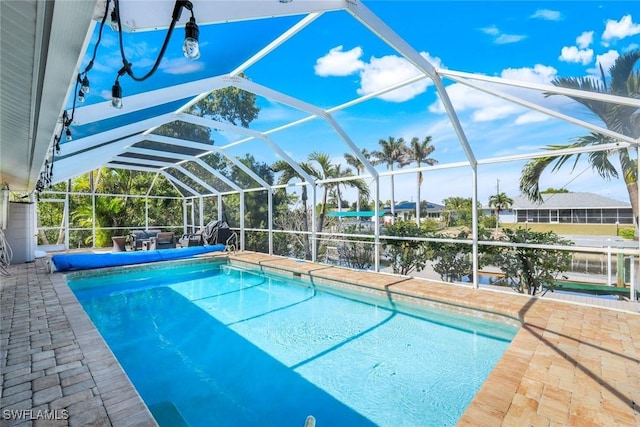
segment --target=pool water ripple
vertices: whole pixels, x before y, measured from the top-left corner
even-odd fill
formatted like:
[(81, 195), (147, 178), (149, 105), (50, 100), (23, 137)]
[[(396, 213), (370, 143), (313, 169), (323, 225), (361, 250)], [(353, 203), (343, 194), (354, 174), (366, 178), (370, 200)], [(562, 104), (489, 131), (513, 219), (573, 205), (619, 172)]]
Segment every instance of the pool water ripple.
[(180, 281), (180, 271), (158, 271), (158, 277), (173, 277), (151, 287), (151, 280), (137, 279), (131, 289), (116, 278), (98, 285), (80, 281), (69, 284), (150, 408), (171, 407), (191, 426), (232, 426), (253, 424), (278, 426), (301, 425), (308, 414), (314, 415), (319, 425), (381, 426), (454, 425), (515, 334), (516, 329), (498, 323), (453, 313), (440, 313), (423, 309), (391, 310), (387, 301), (364, 302), (304, 283), (293, 284), (283, 277), (231, 268), (222, 265), (206, 274), (188, 274)]

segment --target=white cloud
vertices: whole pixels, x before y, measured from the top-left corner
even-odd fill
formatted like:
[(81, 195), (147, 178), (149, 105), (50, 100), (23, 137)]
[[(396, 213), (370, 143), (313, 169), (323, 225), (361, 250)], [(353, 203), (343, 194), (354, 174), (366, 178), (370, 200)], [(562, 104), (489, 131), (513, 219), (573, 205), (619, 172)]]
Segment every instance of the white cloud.
[(494, 44), (506, 44), (515, 43), (520, 41), (527, 37), (526, 35), (520, 35), (508, 34), (502, 33), (494, 24), (492, 26), (480, 28), (480, 31), (484, 32), (484, 33), (494, 37)]
[(541, 19), (545, 20), (556, 21), (562, 20), (563, 18), (562, 14), (558, 11), (551, 10), (547, 9), (539, 9), (530, 17), (532, 18)]
[(516, 68), (518, 69), (510, 68), (506, 69), (501, 72), (501, 78), (510, 79), (544, 84), (549, 83), (557, 76), (557, 71), (554, 67), (537, 64), (532, 68)]
[[(404, 58), (396, 55), (389, 55), (378, 58), (372, 56), (367, 63), (360, 59), (363, 53), (362, 49), (358, 47), (345, 52), (342, 45), (331, 49), (328, 54), (318, 59), (315, 66), (315, 74), (321, 76), (345, 76), (359, 72), (360, 82), (360, 88), (357, 89), (357, 93), (362, 96), (376, 92), (421, 74), (417, 68)], [(425, 78), (414, 83), (392, 91), (379, 96), (380, 99), (395, 102), (402, 102), (408, 100), (425, 91), (427, 87), (433, 84), (431, 79)], [(432, 57), (426, 51), (419, 54), (431, 62), (435, 67), (441, 67), (441, 59)]]
[(98, 94), (99, 96), (105, 100), (111, 100), (112, 98), (112, 93), (111, 89), (107, 90), (108, 89), (102, 89)]
[[(455, 107), (458, 112), (468, 111), (473, 122), (484, 122), (515, 117), (515, 124), (521, 124), (544, 120), (541, 115), (533, 115), (530, 110), (492, 95), (474, 89), (461, 84), (455, 83), (447, 87), (447, 92)], [(538, 64), (532, 68), (504, 69), (500, 76), (506, 79), (545, 84), (549, 83), (557, 76), (557, 70), (552, 67)], [(501, 91), (539, 103), (543, 101), (542, 95), (523, 89), (511, 88), (501, 85), (497, 89)], [(429, 111), (435, 113), (446, 113), (439, 99), (429, 107)]]
[(346, 76), (355, 73), (363, 68), (364, 64), (360, 59), (363, 52), (361, 47), (356, 47), (348, 51), (343, 51), (343, 46), (341, 45), (331, 49), (327, 55), (317, 59), (315, 67), (314, 67), (316, 75), (325, 77), (328, 76)]
[(639, 49), (640, 47), (640, 45), (636, 43), (632, 43), (623, 49), (624, 52), (629, 52), (633, 50)]
[(205, 65), (204, 61), (194, 61), (184, 57), (178, 57), (180, 58), (168, 59), (164, 59), (161, 63), (159, 68), (165, 73), (173, 75), (177, 75), (186, 74), (202, 70)]
[(594, 31), (586, 31), (576, 38), (576, 42), (577, 46), (581, 49), (585, 49), (590, 46), (593, 42)]
[(610, 20), (606, 21), (605, 31), (603, 32), (602, 39), (606, 42), (615, 39), (620, 39), (637, 34), (640, 34), (640, 24), (633, 23), (632, 17), (630, 14), (622, 17), (620, 21)]
[(575, 46), (566, 46), (561, 49), (561, 55), (557, 58), (561, 61), (573, 63), (580, 63), (583, 65), (587, 65), (592, 61), (594, 53), (592, 49), (579, 49)]
[(489, 35), (491, 35), (498, 36), (500, 33), (499, 29), (495, 26), (489, 26), (491, 27), (486, 27), (479, 29)]
[[(361, 86), (357, 91), (358, 94), (363, 96), (383, 89), (395, 84), (411, 78), (420, 75), (420, 71), (412, 64), (405, 59), (401, 57), (393, 55), (389, 55), (380, 58), (372, 57), (369, 62), (365, 64), (360, 74), (361, 80)], [(411, 84), (384, 94), (378, 98), (394, 102), (402, 102), (408, 100), (425, 91), (427, 87), (433, 84), (430, 79), (426, 78)], [(421, 55), (427, 59), (433, 64), (439, 67), (441, 63), (440, 59), (431, 57), (428, 53), (422, 51)]]
[(494, 43), (499, 44), (506, 44), (515, 43), (520, 41), (526, 38), (528, 36), (522, 35), (502, 34), (495, 39)]
[(604, 70), (605, 74), (609, 75), (609, 70), (615, 61), (620, 55), (616, 50), (611, 50), (601, 55), (596, 55), (596, 67), (586, 70), (589, 74), (600, 78), (601, 75), (600, 70), (600, 66)]
[(526, 113), (525, 113), (516, 118), (515, 123), (516, 125), (520, 125), (532, 123), (537, 123), (549, 120), (551, 117), (536, 111), (531, 111)]

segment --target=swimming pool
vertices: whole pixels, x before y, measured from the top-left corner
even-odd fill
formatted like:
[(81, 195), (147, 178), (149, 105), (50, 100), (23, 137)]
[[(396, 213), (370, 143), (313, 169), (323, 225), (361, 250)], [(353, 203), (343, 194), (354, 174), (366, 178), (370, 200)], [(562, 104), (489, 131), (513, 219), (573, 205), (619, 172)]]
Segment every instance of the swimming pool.
[(308, 414), (314, 416), (318, 425), (380, 426), (454, 425), (516, 333), (517, 328), (501, 322), (385, 300), (373, 296), (314, 285), (276, 274), (265, 274), (221, 263), (176, 264), (158, 268), (133, 268), (103, 276), (70, 275), (68, 283), (161, 426), (238, 426), (243, 425), (302, 426)]

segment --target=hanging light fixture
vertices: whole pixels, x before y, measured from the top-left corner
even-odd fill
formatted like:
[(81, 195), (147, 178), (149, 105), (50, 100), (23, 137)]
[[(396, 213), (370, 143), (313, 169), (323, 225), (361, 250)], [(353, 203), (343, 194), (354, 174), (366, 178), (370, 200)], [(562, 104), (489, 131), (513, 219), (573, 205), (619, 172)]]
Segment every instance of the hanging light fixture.
[(118, 80), (117, 79), (112, 87), (112, 96), (111, 105), (116, 108), (121, 109), (123, 108), (122, 97), (122, 89), (120, 85)]
[(83, 90), (81, 89), (78, 91), (77, 102), (81, 104), (84, 103), (85, 99), (85, 94)]
[(185, 39), (183, 45), (183, 50), (184, 56), (190, 59), (196, 60), (200, 58), (199, 41), (199, 30), (192, 12), (192, 15), (189, 21), (186, 25), (185, 30)]
[(88, 94), (90, 91), (90, 83), (88, 77), (85, 75), (81, 82), (81, 90), (84, 94)]
[(119, 32), (120, 30), (119, 20), (118, 9), (117, 9), (114, 4), (114, 9), (112, 10), (111, 17), (110, 28), (115, 32)]
[(68, 142), (73, 140), (72, 134), (69, 128), (70, 127), (67, 127), (65, 132), (66, 134), (66, 141), (68, 141)]

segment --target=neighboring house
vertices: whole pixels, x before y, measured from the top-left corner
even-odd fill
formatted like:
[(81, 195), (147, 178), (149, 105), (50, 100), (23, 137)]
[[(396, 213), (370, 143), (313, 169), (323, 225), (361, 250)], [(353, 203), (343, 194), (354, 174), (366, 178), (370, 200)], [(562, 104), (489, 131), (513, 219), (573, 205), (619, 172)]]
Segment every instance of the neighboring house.
[(595, 224), (633, 224), (633, 215), (630, 203), (591, 193), (583, 192), (572, 192), (568, 193), (542, 193), (544, 202), (540, 203), (533, 202), (522, 196), (514, 197), (511, 209), (513, 213), (510, 219), (501, 213), (500, 218), (503, 222), (558, 223)]
[[(403, 202), (394, 206), (394, 211), (397, 218), (405, 220), (415, 218), (416, 202)], [(442, 214), (446, 206), (429, 202), (428, 202), (426, 204), (426, 210), (421, 207), (421, 217), (426, 218), (433, 219), (438, 221), (442, 220)], [(390, 207), (385, 207), (384, 210), (385, 215), (390, 217), (391, 213)]]
[[(329, 218), (332, 217), (338, 218), (338, 223), (329, 228), (331, 232), (343, 232), (346, 227), (355, 226), (357, 231), (369, 231), (373, 229), (375, 213), (374, 211), (334, 211), (327, 212), (326, 216)], [(380, 211), (378, 216), (383, 218), (384, 212)]]

